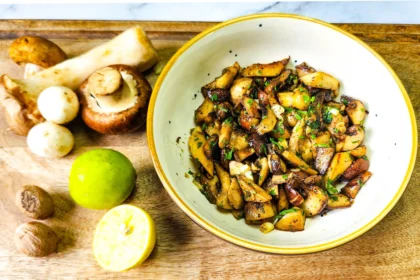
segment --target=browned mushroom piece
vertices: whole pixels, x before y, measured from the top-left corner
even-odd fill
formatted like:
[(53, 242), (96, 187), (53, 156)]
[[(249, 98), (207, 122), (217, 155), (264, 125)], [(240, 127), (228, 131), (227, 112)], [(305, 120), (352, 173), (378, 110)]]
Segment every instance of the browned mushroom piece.
[(81, 113), (83, 121), (92, 129), (100, 133), (107, 134), (119, 134), (132, 131), (140, 127), (145, 123), (147, 108), (152, 89), (146, 79), (133, 68), (126, 65), (119, 64), (117, 65), (111, 65), (97, 71), (84, 81), (79, 88), (79, 97), (81, 105)]
[(23, 36), (16, 39), (9, 48), (9, 56), (17, 64), (25, 67), (24, 77), (27, 78), (38, 72), (55, 65), (67, 59), (67, 56), (61, 48), (54, 43), (44, 38), (36, 36)]

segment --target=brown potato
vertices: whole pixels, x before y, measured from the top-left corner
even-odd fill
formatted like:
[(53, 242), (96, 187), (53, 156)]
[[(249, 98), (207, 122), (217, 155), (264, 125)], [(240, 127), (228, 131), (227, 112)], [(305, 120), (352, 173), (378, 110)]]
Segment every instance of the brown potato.
[(334, 155), (335, 148), (325, 147), (318, 147), (316, 148), (317, 154), (315, 160), (315, 167), (319, 172), (319, 173), (323, 175), (325, 174)]
[(311, 175), (315, 175), (319, 173), (315, 170), (309, 167), (309, 165), (301, 159), (294, 153), (290, 151), (284, 151), (282, 154), (282, 156), (294, 166), (298, 167), (299, 168), (303, 171)]
[(209, 123), (213, 121), (214, 121), (215, 117), (214, 103), (209, 99), (207, 97), (195, 112), (195, 121), (201, 123), (199, 122), (204, 122)]
[(288, 209), (289, 207), (289, 203), (284, 187), (279, 186), (281, 187), (278, 187), (278, 195), (277, 208), (278, 212), (280, 212), (285, 209)]
[(228, 192), (231, 186), (231, 180), (229, 174), (224, 170), (222, 166), (217, 163), (215, 163), (215, 165), (216, 173), (220, 181), (221, 187), (215, 187), (211, 188), (211, 190), (217, 202), (216, 201), (217, 206), (227, 210), (233, 209), (229, 202), (228, 196)]
[(274, 114), (272, 110), (268, 107), (262, 107), (263, 116), (261, 121), (258, 126), (255, 127), (257, 133), (261, 135), (265, 134), (273, 130), (277, 122), (276, 116)]
[(232, 119), (230, 118), (228, 118), (222, 123), (219, 135), (219, 142), (218, 144), (221, 149), (225, 148), (230, 141), (233, 129), (232, 126)]
[(335, 209), (346, 208), (350, 207), (352, 205), (352, 201), (346, 195), (342, 194), (332, 194), (334, 195), (330, 195), (328, 200), (326, 208), (331, 210)]
[(233, 85), (230, 89), (230, 95), (232, 103), (236, 106), (241, 103), (242, 100), (245, 94), (251, 86), (253, 81), (251, 78), (241, 78), (233, 81)]
[(249, 179), (246, 177), (242, 175), (237, 175), (238, 182), (244, 194), (244, 197), (245, 201), (260, 202), (266, 202), (271, 200), (272, 198), (266, 191), (253, 182), (253, 180)]
[(236, 178), (231, 178), (231, 182), (230, 187), (227, 194), (229, 203), (234, 209), (242, 209), (244, 205), (243, 193), (238, 183)]
[(260, 220), (272, 217), (275, 215), (272, 205), (270, 201), (266, 201), (268, 202), (247, 202), (245, 205), (244, 209), (245, 215), (245, 219), (251, 221)]
[(355, 161), (354, 161), (350, 167), (345, 170), (342, 176), (343, 179), (346, 180), (350, 180), (359, 175), (363, 173), (369, 169), (369, 160), (363, 159), (364, 158), (360, 158)]
[(273, 62), (268, 64), (254, 64), (243, 69), (241, 74), (245, 77), (274, 77), (280, 75), (280, 74), (288, 63), (290, 58), (287, 58), (280, 61)]
[(300, 206), (304, 212), (307, 217), (309, 217), (317, 215), (326, 207), (328, 200), (329, 197), (327, 193), (319, 187), (317, 186), (311, 186), (304, 189), (307, 195), (307, 197)]
[(188, 144), (192, 157), (198, 161), (204, 168), (208, 173), (211, 176), (213, 176), (214, 169), (214, 165), (212, 160), (208, 159), (204, 151), (204, 145), (207, 141), (201, 127), (197, 126), (193, 130), (190, 137), (189, 136)]
[(362, 174), (348, 182), (344, 188), (340, 191), (350, 198), (354, 199), (357, 195), (360, 189), (369, 179), (372, 175), (372, 173), (368, 171), (367, 171)]
[(305, 214), (304, 216), (303, 210), (297, 207), (293, 207), (293, 208), (287, 210), (291, 210), (293, 209), (296, 211), (289, 211), (275, 224), (275, 228), (282, 231), (303, 231), (306, 219)]

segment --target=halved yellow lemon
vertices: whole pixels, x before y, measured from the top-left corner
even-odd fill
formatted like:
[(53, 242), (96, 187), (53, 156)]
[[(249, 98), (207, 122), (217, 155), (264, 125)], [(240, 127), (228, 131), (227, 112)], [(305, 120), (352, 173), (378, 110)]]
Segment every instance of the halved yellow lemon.
[(123, 271), (134, 267), (140, 264), (146, 260), (154, 248), (156, 240), (156, 234), (155, 225), (150, 215), (140, 208), (130, 205), (120, 205), (108, 211), (99, 222), (96, 229), (93, 246), (94, 255), (99, 265), (108, 270), (115, 271)]

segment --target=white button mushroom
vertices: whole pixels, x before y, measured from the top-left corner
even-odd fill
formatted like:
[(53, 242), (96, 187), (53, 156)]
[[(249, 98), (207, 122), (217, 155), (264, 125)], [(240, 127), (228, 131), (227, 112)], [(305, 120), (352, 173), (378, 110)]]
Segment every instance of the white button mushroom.
[(74, 138), (71, 132), (65, 127), (49, 121), (42, 123), (35, 126), (29, 131), (27, 139), (27, 144), (30, 150), (35, 154), (42, 157), (55, 158), (59, 158), (64, 156), (68, 154), (72, 149), (74, 145)]
[(71, 121), (77, 116), (79, 109), (79, 102), (76, 94), (71, 89), (61, 86), (53, 86), (49, 87), (42, 91), (37, 101), (38, 108), (43, 117), (47, 120), (59, 124), (63, 124), (67, 123)]

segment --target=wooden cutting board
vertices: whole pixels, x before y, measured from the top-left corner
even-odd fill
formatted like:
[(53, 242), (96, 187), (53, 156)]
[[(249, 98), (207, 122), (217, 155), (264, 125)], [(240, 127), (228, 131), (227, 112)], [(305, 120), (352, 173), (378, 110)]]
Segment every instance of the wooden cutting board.
[[(215, 237), (192, 222), (169, 197), (155, 173), (147, 145), (145, 128), (134, 133), (122, 136), (102, 136), (87, 129), (79, 119), (70, 125), (76, 139), (76, 145), (72, 154), (62, 159), (47, 160), (35, 157), (26, 148), (25, 138), (17, 136), (8, 131), (3, 115), (0, 117), (0, 279), (113, 279), (125, 277), (129, 279), (239, 279), (243, 278), (290, 279), (308, 278), (315, 279), (420, 279), (420, 212), (417, 207), (420, 194), (420, 169), (419, 158), (407, 189), (399, 202), (386, 218), (366, 234), (340, 247), (319, 253), (297, 256), (284, 256), (261, 253), (238, 247)], [(142, 207), (150, 213), (157, 225), (157, 244), (151, 256), (142, 266), (123, 273), (111, 273), (103, 270), (97, 265), (92, 253), (92, 240), (95, 226), (105, 212), (84, 209), (74, 204), (68, 194), (67, 183), (69, 171), (73, 161), (79, 154), (96, 147), (106, 147), (115, 149), (127, 155), (135, 166), (138, 176), (136, 189), (127, 202)], [(215, 23), (170, 22), (42, 21), (0, 21), (0, 74), (7, 73), (15, 77), (22, 75), (22, 70), (7, 57), (7, 48), (15, 37), (23, 35), (37, 35), (51, 39), (64, 49), (71, 57), (102, 43), (120, 32), (137, 24), (145, 29), (158, 51), (163, 65), (187, 40)], [(339, 26), (364, 40), (383, 56), (396, 71), (408, 91), (420, 125), (420, 25), (385, 25), (349, 24)], [(58, 252), (46, 258), (29, 258), (18, 252), (13, 244), (13, 233), (19, 224), (29, 220), (20, 213), (13, 201), (16, 190), (24, 184), (36, 184), (46, 189), (52, 194), (56, 207), (56, 214), (45, 222), (57, 232), (60, 239)], [(156, 79), (158, 68), (148, 72), (147, 77), (153, 86)], [(395, 123), (390, 124), (390, 133), (393, 125), (398, 125), (398, 115)]]

